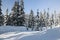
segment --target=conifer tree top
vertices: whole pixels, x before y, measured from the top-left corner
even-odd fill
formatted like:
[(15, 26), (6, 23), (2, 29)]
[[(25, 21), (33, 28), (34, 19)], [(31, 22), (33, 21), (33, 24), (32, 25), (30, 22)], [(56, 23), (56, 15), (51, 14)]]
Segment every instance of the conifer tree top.
[(37, 9), (37, 15), (39, 15), (39, 9)]
[(33, 10), (32, 9), (30, 13), (33, 14)]
[(8, 15), (8, 9), (6, 9), (6, 15)]
[(23, 0), (20, 0), (20, 6), (23, 10), (24, 8), (24, 4)]
[(0, 4), (1, 6), (1, 2), (3, 1), (0, 0)]
[(1, 4), (2, 6), (1, 2), (3, 1), (0, 0), (0, 15), (2, 14), (1, 10), (2, 12), (1, 8)]

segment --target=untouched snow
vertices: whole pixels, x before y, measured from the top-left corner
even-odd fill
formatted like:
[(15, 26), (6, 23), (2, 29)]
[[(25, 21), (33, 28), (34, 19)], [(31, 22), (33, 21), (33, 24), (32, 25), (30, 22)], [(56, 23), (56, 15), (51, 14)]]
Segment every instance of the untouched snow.
[[(26, 27), (20, 26), (1, 26), (0, 29), (0, 34), (2, 34), (8, 32), (22, 32), (27, 31)], [(29, 30), (30, 32), (30, 29)]]
[[(0, 32), (4, 31), (3, 32), (5, 31), (7, 33), (4, 33), (0, 34), (0, 40), (60, 40), (60, 27), (58, 26), (56, 26), (51, 29), (40, 31), (30, 31), (28, 32), (25, 27), (19, 27), (21, 28), (18, 27), (14, 28), (16, 27), (12, 27), (8, 28), (10, 27), (6, 27), (4, 28), (5, 27), (0, 27)], [(6, 28), (7, 28), (7, 29), (6, 30)], [(2, 31), (2, 29), (3, 29), (3, 30)], [(8, 30), (8, 31), (7, 32), (7, 30)], [(12, 31), (11, 32), (11, 30), (12, 30)]]

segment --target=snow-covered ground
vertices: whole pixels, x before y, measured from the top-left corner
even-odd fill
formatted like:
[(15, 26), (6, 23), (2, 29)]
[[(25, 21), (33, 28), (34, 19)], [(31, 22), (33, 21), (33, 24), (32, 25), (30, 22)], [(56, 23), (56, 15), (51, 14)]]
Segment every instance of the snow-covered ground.
[(8, 26), (6, 27), (0, 27), (0, 40), (60, 40), (60, 27), (58, 26), (56, 26), (51, 29), (40, 31), (29, 31), (31, 30), (27, 31), (25, 27), (16, 27)]
[(0, 29), (0, 34), (8, 32), (22, 32), (27, 31), (26, 28), (27, 27), (19, 26), (1, 26)]

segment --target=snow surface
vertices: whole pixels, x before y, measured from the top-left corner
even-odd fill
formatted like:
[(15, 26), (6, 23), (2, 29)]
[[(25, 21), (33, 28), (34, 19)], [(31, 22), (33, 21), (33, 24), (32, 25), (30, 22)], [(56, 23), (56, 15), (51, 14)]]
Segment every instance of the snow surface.
[[(12, 27), (12, 26), (9, 27), (9, 26), (8, 27), (0, 27), (0, 32), (1, 34), (0, 34), (0, 40), (60, 40), (60, 26), (56, 26), (51, 29), (48, 29), (48, 30), (43, 30), (43, 31), (31, 31), (30, 30), (28, 32), (25, 27)], [(2, 32), (2, 33), (1, 32)]]

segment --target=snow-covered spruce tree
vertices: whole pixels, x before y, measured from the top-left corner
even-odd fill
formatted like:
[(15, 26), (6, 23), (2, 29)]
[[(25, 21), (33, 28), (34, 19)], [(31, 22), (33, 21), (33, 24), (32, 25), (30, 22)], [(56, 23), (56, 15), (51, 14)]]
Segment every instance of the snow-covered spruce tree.
[(29, 16), (28, 25), (28, 27), (32, 28), (33, 31), (34, 27), (34, 13), (32, 9)]
[(17, 22), (19, 26), (24, 26), (25, 20), (25, 15), (24, 8), (24, 4), (23, 0), (21, 0), (20, 3), (19, 12), (18, 17), (18, 21)]
[(42, 32), (42, 28), (45, 27), (46, 27), (46, 11), (44, 9), (44, 13), (41, 13), (40, 11), (40, 29)]
[(55, 26), (58, 25), (58, 20), (56, 12), (56, 9), (54, 12), (54, 22)]
[(6, 13), (4, 17), (4, 26), (8, 25), (8, 10), (7, 8)]
[(13, 22), (12, 18), (13, 18), (10, 13), (7, 18), (7, 23), (6, 21), (7, 24), (5, 25), (12, 26), (13, 26)]
[(43, 19), (43, 23), (42, 27), (46, 27), (46, 25), (47, 27), (46, 22), (47, 24), (46, 19), (47, 21), (46, 16), (46, 12), (44, 8)]
[(2, 3), (1, 5), (2, 0), (0, 0), (0, 26), (2, 26), (4, 21), (4, 18), (2, 17), (4, 17), (1, 11), (2, 11), (1, 7)]
[[(12, 8), (12, 12), (10, 16), (11, 20), (12, 21), (14, 26), (17, 26), (18, 25), (17, 21), (18, 21), (19, 9), (19, 2), (15, 1), (14, 7)], [(11, 24), (12, 26), (12, 23)]]
[(25, 14), (25, 26), (28, 31), (29, 26), (28, 28), (28, 26), (29, 16), (29, 14)]
[(35, 21), (36, 29), (34, 30), (39, 31), (40, 23), (39, 12), (38, 8), (37, 10), (37, 14), (35, 18)]
[(59, 20), (58, 21), (60, 26), (60, 15), (59, 13), (58, 18)]
[(43, 15), (41, 11), (40, 14), (40, 29), (42, 32), (42, 27), (43, 23), (42, 25), (43, 19)]
[(52, 29), (52, 25), (54, 24), (54, 15), (53, 13), (50, 20), (50, 25)]
[(2, 14), (1, 10), (2, 12), (1, 5), (2, 5), (1, 2), (3, 1), (0, 0), (0, 15)]
[(50, 23), (49, 18), (49, 7), (48, 10), (46, 17), (46, 27), (50, 26), (49, 25), (49, 21)]
[(20, 2), (20, 6), (19, 3), (19, 1), (15, 1), (15, 3), (12, 9), (12, 13), (10, 15), (10, 21), (12, 22), (11, 25), (18, 26), (23, 26), (25, 22), (25, 15), (24, 8), (24, 4), (23, 0), (21, 0)]

